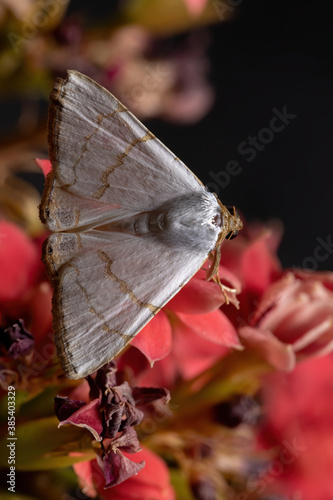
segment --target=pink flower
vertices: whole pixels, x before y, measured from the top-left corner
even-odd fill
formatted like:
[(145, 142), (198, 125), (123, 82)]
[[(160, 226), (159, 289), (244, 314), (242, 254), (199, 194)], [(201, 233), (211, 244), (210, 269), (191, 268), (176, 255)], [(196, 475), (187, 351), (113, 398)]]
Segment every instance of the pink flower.
[(224, 247), (222, 253), (222, 262), (238, 276), (243, 289), (239, 296), (240, 310), (236, 311), (229, 308), (227, 313), (235, 327), (244, 347), (255, 352), (276, 368), (290, 371), (297, 361), (309, 356), (326, 354), (333, 349), (333, 294), (332, 289), (333, 273), (319, 273), (292, 271), (283, 273), (275, 252), (279, 238), (279, 228), (274, 228), (270, 231), (257, 228), (247, 228), (238, 238)]
[(79, 482), (84, 493), (92, 498), (98, 494), (102, 500), (149, 500), (153, 499), (164, 500), (175, 500), (175, 494), (170, 482), (168, 469), (163, 460), (144, 446), (142, 450), (131, 457), (131, 461), (137, 463), (144, 462), (146, 466), (135, 475), (131, 477), (124, 483), (119, 484), (111, 489), (104, 490), (105, 480), (96, 460), (88, 462), (83, 462), (73, 465), (74, 469), (79, 478)]
[(184, 4), (185, 3), (188, 10), (193, 16), (197, 16), (200, 15), (205, 8), (207, 3), (207, 0), (184, 0)]
[(289, 370), (294, 367), (296, 359), (301, 360), (310, 356), (321, 356), (333, 350), (333, 294), (317, 276), (316, 273), (303, 274), (303, 279), (299, 278), (290, 272), (269, 287), (262, 297), (254, 311), (248, 326), (240, 327), (239, 332), (245, 346), (249, 348), (254, 348), (263, 355), (277, 368)]
[(293, 372), (289, 374), (275, 373), (265, 377), (263, 387), (263, 396), (265, 411), (265, 417), (261, 431), (261, 441), (265, 446), (274, 447), (277, 451), (278, 465), (273, 469), (281, 471), (272, 479), (272, 474), (267, 484), (267, 491), (283, 494), (290, 498), (300, 498), (304, 500), (326, 500), (333, 497), (333, 484), (331, 478), (331, 474), (333, 467), (333, 436), (332, 432), (333, 410), (332, 402), (333, 394), (333, 359), (332, 354), (318, 359), (312, 359), (298, 365)]

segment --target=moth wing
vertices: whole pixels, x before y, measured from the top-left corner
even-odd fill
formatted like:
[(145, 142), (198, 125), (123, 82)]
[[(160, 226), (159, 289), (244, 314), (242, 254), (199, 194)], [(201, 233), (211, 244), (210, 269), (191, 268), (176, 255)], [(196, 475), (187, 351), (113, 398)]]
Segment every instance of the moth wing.
[(201, 266), (206, 259), (208, 251), (169, 247), (152, 238), (137, 237), (127, 234), (93, 230), (83, 233), (55, 233), (48, 237), (45, 250), (49, 255), (49, 272), (53, 277), (55, 287), (53, 305), (55, 338), (59, 356), (66, 375), (70, 378), (79, 378), (88, 375), (112, 359), (179, 290)]
[(67, 80), (58, 80), (51, 95), (51, 102), (49, 114), (49, 133), (50, 155), (53, 168), (47, 179), (40, 209), (41, 220), (53, 231), (94, 227), (109, 222), (122, 219), (133, 213), (152, 210), (167, 200), (193, 192), (202, 192), (205, 188), (192, 172), (109, 92), (89, 78), (75, 71), (68, 71)]

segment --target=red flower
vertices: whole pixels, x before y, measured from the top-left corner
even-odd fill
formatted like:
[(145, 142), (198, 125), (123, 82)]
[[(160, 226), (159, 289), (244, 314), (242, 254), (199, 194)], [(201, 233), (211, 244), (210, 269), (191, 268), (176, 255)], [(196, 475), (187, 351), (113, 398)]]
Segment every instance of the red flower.
[(294, 368), (295, 356), (300, 360), (312, 355), (321, 356), (333, 350), (333, 294), (320, 280), (315, 273), (303, 274), (303, 279), (297, 278), (292, 272), (288, 274), (268, 288), (255, 310), (249, 326), (239, 329), (240, 336), (248, 347), (256, 347), (261, 353), (265, 354), (275, 367), (285, 369)]
[(2, 220), (0, 223), (0, 273), (1, 277), (0, 286), (0, 305), (3, 310), (5, 306), (9, 307), (14, 304), (24, 296), (35, 282), (40, 262), (40, 257), (37, 246), (29, 238), (20, 228), (9, 222)]
[(102, 500), (149, 500), (153, 499), (164, 500), (175, 500), (175, 494), (170, 482), (168, 469), (163, 460), (151, 451), (143, 447), (142, 451), (135, 454), (133, 458), (131, 455), (131, 461), (138, 463), (144, 461), (145, 467), (125, 482), (118, 485), (109, 490), (104, 490), (105, 480), (96, 460), (88, 462), (83, 462), (73, 465), (74, 469), (79, 478), (79, 482), (84, 493), (93, 498), (97, 493)]
[[(218, 285), (211, 281), (207, 282), (205, 278), (205, 270), (200, 270), (163, 309), (133, 340), (131, 344), (141, 350), (150, 361), (151, 366), (155, 360), (160, 360), (146, 374), (141, 383), (157, 386), (161, 385), (171, 387), (179, 377), (186, 379), (190, 379), (207, 369), (230, 352), (230, 348), (241, 348), (236, 330), (227, 316), (220, 308), (225, 299)], [(220, 276), (221, 280), (236, 289), (241, 289), (236, 277), (224, 268), (220, 267)], [(125, 355), (124, 362), (128, 362), (137, 367), (137, 371), (142, 371), (142, 362), (135, 352), (128, 351)], [(231, 295), (230, 300), (237, 303), (237, 299)]]
[(333, 396), (333, 359), (332, 354), (318, 359), (312, 359), (298, 365), (293, 372), (289, 374), (275, 373), (264, 378), (263, 394), (266, 417), (261, 432), (261, 439), (265, 446), (273, 447), (278, 450), (277, 459), (279, 463), (274, 467), (274, 471), (279, 471), (272, 481), (272, 474), (266, 484), (271, 491), (282, 493), (289, 498), (300, 498), (304, 500), (326, 500), (333, 497), (333, 483), (331, 479), (331, 474), (333, 467), (333, 436), (332, 432), (333, 410), (332, 402)]
[(248, 349), (253, 350), (277, 369), (290, 370), (295, 366), (295, 362), (311, 355), (322, 355), (333, 350), (333, 295), (332, 291), (333, 273), (292, 272), (282, 273), (280, 264), (274, 253), (279, 239), (279, 231), (275, 229), (271, 231), (247, 228), (247, 233), (242, 234), (223, 248), (222, 261), (241, 279), (242, 291), (239, 297), (241, 310), (235, 311), (229, 308), (227, 314), (237, 328), (237, 332), (244, 346)]
[(0, 309), (1, 325), (5, 327), (20, 318), (24, 319), (26, 327), (31, 331), (36, 341), (41, 340), (50, 332), (52, 319), (51, 310), (52, 289), (46, 279), (43, 266), (40, 259), (40, 241), (30, 239), (20, 228), (9, 222), (0, 221)]
[[(226, 301), (219, 286), (213, 282), (205, 280), (205, 272), (201, 269), (178, 293), (175, 297), (168, 302), (162, 311), (138, 334), (131, 344), (138, 348), (153, 362), (166, 356), (174, 345), (180, 331), (191, 330), (194, 336), (199, 335), (202, 341), (203, 349), (208, 340), (213, 351), (219, 350), (219, 346), (223, 346), (223, 354), (228, 350), (224, 347), (238, 347), (239, 343), (236, 331), (224, 313), (220, 310), (220, 306)], [(222, 280), (226, 277), (233, 287), (239, 290), (239, 283), (235, 277), (220, 267), (220, 276)], [(152, 345), (158, 342), (159, 350), (152, 349)], [(195, 338), (195, 342), (199, 341)]]
[[(38, 376), (54, 357), (55, 349), (52, 339), (47, 337), (51, 332), (51, 303), (52, 291), (44, 272), (44, 267), (40, 260), (40, 241), (30, 239), (18, 226), (6, 221), (0, 221), (0, 325), (2, 329), (1, 340), (6, 348), (8, 332), (15, 332), (11, 336), (13, 343), (6, 354), (1, 359), (1, 368), (0, 384), (4, 387), (14, 380), (18, 386), (26, 387), (27, 380), (31, 376)], [(35, 345), (34, 350), (32, 339), (28, 340), (27, 334), (17, 335), (18, 330), (17, 325), (22, 325), (24, 320), (24, 330), (31, 332)], [(24, 348), (28, 354), (22, 359)]]

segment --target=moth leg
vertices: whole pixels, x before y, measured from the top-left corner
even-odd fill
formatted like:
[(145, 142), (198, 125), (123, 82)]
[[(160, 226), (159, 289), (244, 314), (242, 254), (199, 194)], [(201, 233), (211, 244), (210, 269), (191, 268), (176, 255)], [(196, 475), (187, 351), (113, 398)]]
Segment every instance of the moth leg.
[(207, 274), (206, 279), (208, 281), (218, 274), (218, 270), (220, 262), (221, 256), (221, 252), (220, 245), (218, 245), (215, 250), (214, 253), (212, 251), (209, 255), (209, 259), (213, 262), (212, 263), (211, 267), (207, 270)]
[(221, 251), (219, 245), (215, 250), (216, 251), (210, 253), (209, 258), (212, 262), (211, 267), (206, 270), (207, 273), (206, 278), (207, 281), (211, 279), (217, 284), (218, 284), (225, 298), (226, 304), (230, 304), (230, 300), (227, 294), (228, 291), (231, 295), (236, 293), (236, 289), (227, 286), (221, 283), (219, 276), (219, 267), (221, 256)]
[(230, 303), (229, 297), (228, 296), (226, 292), (228, 292), (232, 294), (236, 293), (236, 289), (228, 287), (225, 285), (221, 283), (218, 273), (213, 277), (213, 281), (217, 284), (218, 284), (223, 294), (227, 305)]

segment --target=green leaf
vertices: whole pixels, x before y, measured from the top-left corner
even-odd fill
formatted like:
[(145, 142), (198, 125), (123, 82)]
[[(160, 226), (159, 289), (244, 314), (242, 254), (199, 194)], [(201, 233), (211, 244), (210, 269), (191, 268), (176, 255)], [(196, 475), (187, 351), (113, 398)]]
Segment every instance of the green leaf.
[[(130, 0), (125, 3), (123, 11), (127, 23), (134, 23), (142, 26), (152, 33), (159, 35), (170, 35), (218, 22), (221, 20), (217, 4), (224, 4), (223, 0), (216, 2), (216, 0), (208, 2), (200, 15), (195, 16), (190, 13), (184, 2), (177, 0)], [(227, 20), (232, 16), (233, 8), (230, 8), (225, 0), (226, 7), (223, 20)]]
[[(89, 432), (74, 426), (63, 427), (58, 430), (58, 420), (55, 416), (31, 421), (18, 426), (15, 435), (15, 457), (16, 461), (15, 465), (17, 470), (45, 470), (69, 466), (77, 462), (94, 459), (95, 455), (91, 446), (91, 437)], [(9, 447), (3, 445), (3, 440), (0, 452), (0, 465), (8, 466)]]
[(170, 472), (170, 477), (172, 485), (174, 488), (176, 492), (176, 496), (177, 498), (181, 498), (183, 500), (194, 500), (194, 498), (189, 488), (188, 482), (186, 477), (183, 471), (179, 469), (171, 469)]
[(18, 493), (16, 493), (2, 492), (0, 489), (0, 496), (1, 500), (36, 500), (35, 497), (33, 497)]

